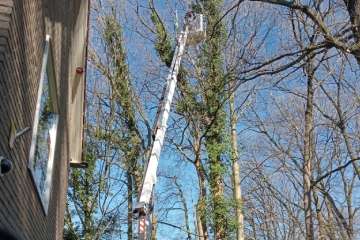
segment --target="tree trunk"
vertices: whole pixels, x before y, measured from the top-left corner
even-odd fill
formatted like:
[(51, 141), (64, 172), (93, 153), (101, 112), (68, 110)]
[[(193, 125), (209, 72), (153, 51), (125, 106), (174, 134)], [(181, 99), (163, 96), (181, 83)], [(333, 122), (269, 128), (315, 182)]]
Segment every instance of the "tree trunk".
[(314, 90), (313, 85), (313, 77), (314, 71), (311, 62), (306, 65), (307, 81), (307, 94), (305, 116), (304, 151), (303, 179), (304, 187), (304, 193), (303, 197), (305, 220), (306, 240), (314, 240), (313, 218), (312, 207), (312, 194), (311, 190), (312, 168), (312, 164), (314, 148), (313, 131), (314, 126), (313, 113)]
[[(328, 195), (330, 194), (325, 194), (325, 203), (328, 209), (329, 220), (327, 221), (330, 223), (328, 227), (330, 233), (335, 239), (339, 239), (337, 238), (340, 234), (342, 240), (347, 240), (349, 239), (347, 233), (346, 228), (347, 230), (347, 225), (343, 216), (339, 214), (339, 212), (334, 203), (334, 200)], [(335, 216), (332, 214), (335, 213)]]
[(200, 240), (204, 240), (204, 232), (202, 226), (202, 224), (199, 211), (198, 210), (198, 206), (196, 206), (196, 219), (197, 235), (198, 236), (197, 239)]
[(199, 197), (198, 202), (196, 206), (196, 216), (199, 239), (200, 240), (208, 240), (208, 237), (207, 224), (205, 212), (206, 208), (206, 186), (205, 182), (206, 178), (204, 170), (201, 162), (200, 153), (201, 149), (200, 144), (200, 140), (199, 131), (196, 131), (195, 136), (195, 168), (198, 176), (199, 192)]
[(157, 238), (157, 218), (155, 214), (152, 214), (151, 219), (152, 226), (151, 231), (151, 240), (156, 240)]
[(237, 240), (244, 240), (244, 232), (243, 227), (244, 223), (244, 219), (242, 211), (242, 198), (240, 180), (240, 166), (238, 162), (238, 157), (237, 136), (237, 132), (236, 128), (237, 122), (237, 116), (235, 112), (235, 93), (232, 93), (230, 97), (230, 111), (231, 137), (232, 159), (232, 176), (233, 186), (234, 190), (233, 191), (235, 204), (236, 218), (237, 227), (236, 232)]
[(84, 211), (84, 240), (89, 240), (93, 239), (92, 221), (91, 210), (90, 212), (89, 204), (90, 204), (87, 200), (86, 203)]
[[(209, 154), (210, 164), (210, 188), (212, 200), (212, 206), (214, 226), (214, 232), (216, 240), (222, 240), (226, 239), (227, 229), (227, 216), (226, 218), (227, 211), (227, 207), (224, 196), (224, 186), (222, 173), (224, 168), (221, 161), (220, 152), (215, 154)], [(207, 142), (207, 146), (208, 152), (212, 152), (210, 150), (220, 142), (219, 139), (215, 138), (216, 139), (210, 138), (210, 141)]]
[(202, 116), (204, 120), (204, 129), (206, 129), (205, 138), (205, 145), (207, 153), (209, 170), (209, 176), (208, 180), (211, 199), (212, 209), (211, 215), (213, 219), (215, 239), (223, 240), (227, 239), (228, 227), (228, 204), (224, 194), (224, 181), (226, 168), (224, 163), (222, 157), (226, 152), (225, 138), (226, 134), (226, 115), (225, 108), (223, 104), (224, 100), (228, 97), (226, 90), (226, 83), (224, 71), (223, 48), (226, 43), (226, 28), (222, 21), (219, 20), (223, 14), (222, 9), (224, 2), (223, 0), (211, 0), (207, 1), (199, 1), (204, 4), (196, 6), (206, 15), (208, 29), (211, 29), (211, 36), (204, 41), (202, 53), (199, 57), (199, 65), (205, 74), (202, 77), (200, 86), (204, 105), (202, 107), (204, 110)]
[(128, 171), (127, 174), (127, 183), (128, 197), (127, 195), (128, 206), (127, 225), (127, 233), (128, 239), (133, 239), (133, 231), (132, 227), (133, 215), (133, 202), (132, 195), (133, 191), (132, 182), (132, 177), (130, 173)]
[(313, 191), (314, 203), (315, 201), (316, 209), (316, 216), (318, 223), (318, 231), (319, 231), (318, 235), (318, 239), (321, 240), (326, 240), (326, 236), (325, 225), (324, 219), (322, 213), (322, 208), (320, 202), (320, 200), (317, 194), (317, 191)]
[(227, 229), (227, 223), (228, 206), (224, 196), (224, 183), (223, 181), (225, 168), (221, 158), (223, 151), (223, 140), (222, 135), (223, 127), (225, 124), (225, 120), (224, 122), (219, 119), (223, 118), (217, 116), (212, 126), (208, 126), (208, 136), (206, 136), (206, 144), (205, 144), (208, 156), (209, 166), (209, 186), (211, 197), (212, 210), (211, 214), (213, 218), (214, 230), (214, 238), (217, 240), (222, 240), (226, 239)]

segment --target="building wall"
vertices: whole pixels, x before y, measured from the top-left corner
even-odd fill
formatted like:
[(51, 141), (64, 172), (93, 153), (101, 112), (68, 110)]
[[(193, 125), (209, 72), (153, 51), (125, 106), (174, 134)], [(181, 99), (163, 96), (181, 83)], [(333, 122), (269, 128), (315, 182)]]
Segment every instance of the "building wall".
[[(74, 53), (70, 53), (71, 46), (75, 44), (71, 39), (74, 34), (79, 29), (75, 29), (78, 13), (88, 4), (88, 0), (0, 0), (0, 156), (8, 157), (13, 163), (12, 171), (0, 177), (0, 231), (9, 233), (17, 239), (62, 239), (63, 221), (66, 198), (67, 182), (72, 149), (72, 145), (77, 144), (76, 151), (81, 151), (81, 134), (72, 134), (70, 129), (82, 127), (82, 113), (70, 124), (70, 116), (74, 108), (83, 109), (78, 104), (82, 104), (84, 83), (84, 78), (79, 79), (80, 84), (74, 84), (73, 74), (74, 66)], [(54, 58), (60, 112), (51, 191), (48, 215), (46, 215), (43, 209), (34, 183), (27, 167), (31, 142), (31, 130), (17, 139), (12, 150), (9, 146), (9, 136), (12, 123), (18, 130), (29, 126), (32, 130), (35, 111), (44, 44), (46, 34), (51, 35), (52, 50)], [(75, 85), (81, 88), (74, 91)], [(86, 21), (81, 25), (86, 27)], [(81, 64), (78, 59), (75, 64)], [(70, 95), (74, 92), (79, 92), (75, 95)]]

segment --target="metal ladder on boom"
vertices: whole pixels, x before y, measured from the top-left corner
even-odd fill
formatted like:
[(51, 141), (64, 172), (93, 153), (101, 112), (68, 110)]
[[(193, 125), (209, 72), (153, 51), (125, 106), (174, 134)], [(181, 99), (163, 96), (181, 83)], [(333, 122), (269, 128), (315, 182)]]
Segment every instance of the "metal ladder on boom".
[(151, 223), (150, 225), (153, 206), (153, 192), (157, 177), (156, 175), (165, 136), (171, 106), (177, 82), (177, 77), (184, 52), (187, 45), (195, 45), (202, 41), (205, 37), (205, 26), (204, 19), (202, 14), (196, 14), (191, 11), (185, 15), (184, 28), (178, 35), (177, 40), (177, 44), (170, 68), (170, 71), (167, 77), (166, 87), (160, 108), (158, 119), (156, 124), (154, 141), (151, 148), (149, 159), (138, 202), (135, 206), (134, 211), (138, 218), (139, 223), (138, 226), (138, 240), (148, 240), (151, 236)]

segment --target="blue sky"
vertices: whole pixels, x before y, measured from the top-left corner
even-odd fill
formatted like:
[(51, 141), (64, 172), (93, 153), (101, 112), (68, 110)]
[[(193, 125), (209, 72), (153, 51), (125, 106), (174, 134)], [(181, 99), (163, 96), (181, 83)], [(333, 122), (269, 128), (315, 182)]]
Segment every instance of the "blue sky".
[[(136, 1), (119, 1), (120, 9), (118, 17), (124, 29), (124, 38), (129, 67), (136, 92), (140, 95), (145, 110), (151, 122), (153, 121), (158, 103), (154, 96), (160, 97), (168, 70), (160, 61), (154, 49), (153, 41), (154, 35), (141, 24), (136, 13)], [(254, 46), (250, 46), (248, 52), (253, 47), (258, 53), (257, 57), (250, 60), (254, 61), (265, 60), (286, 50), (295, 50), (292, 42), (287, 42), (289, 36), (284, 32), (289, 31), (288, 15), (283, 8), (258, 8), (255, 12), (249, 4), (243, 4), (242, 9), (242, 15), (238, 18), (237, 27), (243, 31), (239, 43), (239, 49), (247, 41), (252, 32), (260, 23), (258, 41), (262, 38), (268, 28), (272, 29), (263, 45), (258, 49)], [(190, 225), (194, 231), (194, 207), (196, 203), (198, 194), (197, 179), (193, 166), (182, 159), (180, 154), (166, 144), (160, 159), (158, 182), (156, 188), (156, 200), (160, 203), (155, 203), (157, 210), (159, 206), (172, 206), (176, 208), (180, 206), (176, 198), (168, 198), (169, 190), (174, 191), (174, 187), (169, 184), (169, 180), (161, 177), (162, 175), (177, 176), (186, 197), (187, 203), (190, 209)], [(273, 85), (275, 78), (268, 76), (256, 79), (256, 81), (242, 85), (239, 91), (238, 102), (241, 102), (244, 93), (254, 85), (258, 91), (256, 95), (252, 97), (253, 105), (259, 116), (265, 120), (278, 116), (274, 106), (276, 101), (288, 103), (289, 110), (294, 102), (294, 108), (301, 108), (303, 102), (292, 95), (281, 90)], [(261, 135), (252, 131), (242, 131), (249, 127), (248, 119), (254, 116), (247, 108), (244, 114), (248, 118), (240, 121), (238, 125), (239, 135), (239, 144), (242, 150), (241, 159), (250, 163), (249, 159), (254, 158), (259, 162), (267, 158), (269, 153), (266, 148), (268, 143)], [(174, 35), (174, 21), (175, 9), (177, 9), (181, 20), (184, 13), (184, 7), (176, 1), (157, 1), (156, 6), (169, 31)], [(303, 94), (306, 81), (303, 71), (300, 70), (286, 78), (286, 81), (279, 83), (281, 87), (299, 92)], [(185, 235), (179, 230), (163, 225), (159, 225), (158, 234), (159, 239), (183, 239)], [(182, 227), (183, 216), (180, 210), (169, 211), (165, 221)], [(147, 8), (147, 1), (139, 1), (140, 16), (147, 24), (151, 25)], [(348, 64), (346, 78), (353, 83), (358, 78), (358, 67), (354, 72)], [(270, 158), (265, 162), (269, 173), (278, 166), (277, 159)], [(93, 47), (101, 53), (101, 45), (98, 41), (98, 37), (92, 30), (91, 42)], [(101, 78), (90, 68), (88, 75), (89, 85), (93, 84)], [(328, 82), (327, 70), (319, 69), (318, 76)], [(251, 179), (244, 179), (245, 191), (251, 190)], [(335, 189), (334, 194), (339, 202), (343, 201), (340, 193), (335, 193), (341, 190)], [(285, 179), (280, 177), (274, 181), (278, 181), (279, 186), (286, 185)], [(169, 125), (179, 118), (176, 114), (172, 114)], [(167, 136), (175, 137), (178, 132), (170, 131)], [(256, 151), (257, 145), (263, 143), (264, 148)], [(334, 60), (330, 65), (335, 68), (338, 63)], [(247, 12), (253, 18), (245, 18)], [(291, 70), (283, 72), (283, 76)], [(170, 232), (173, 238), (168, 237)], [(323, 140), (319, 135), (319, 141)], [(331, 88), (331, 83), (327, 87)], [(301, 155), (298, 151), (296, 155)]]

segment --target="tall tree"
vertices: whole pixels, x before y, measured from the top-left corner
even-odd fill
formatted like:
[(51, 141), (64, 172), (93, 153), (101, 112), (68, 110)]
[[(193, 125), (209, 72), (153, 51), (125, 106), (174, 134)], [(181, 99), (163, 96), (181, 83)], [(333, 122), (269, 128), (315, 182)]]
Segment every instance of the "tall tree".
[(240, 169), (238, 148), (237, 133), (237, 126), (238, 120), (237, 113), (235, 109), (235, 92), (232, 92), (229, 99), (230, 122), (231, 146), (232, 173), (232, 180), (234, 199), (235, 203), (236, 219), (236, 232), (237, 240), (244, 240), (244, 218), (242, 210), (243, 205), (241, 189), (240, 182)]

